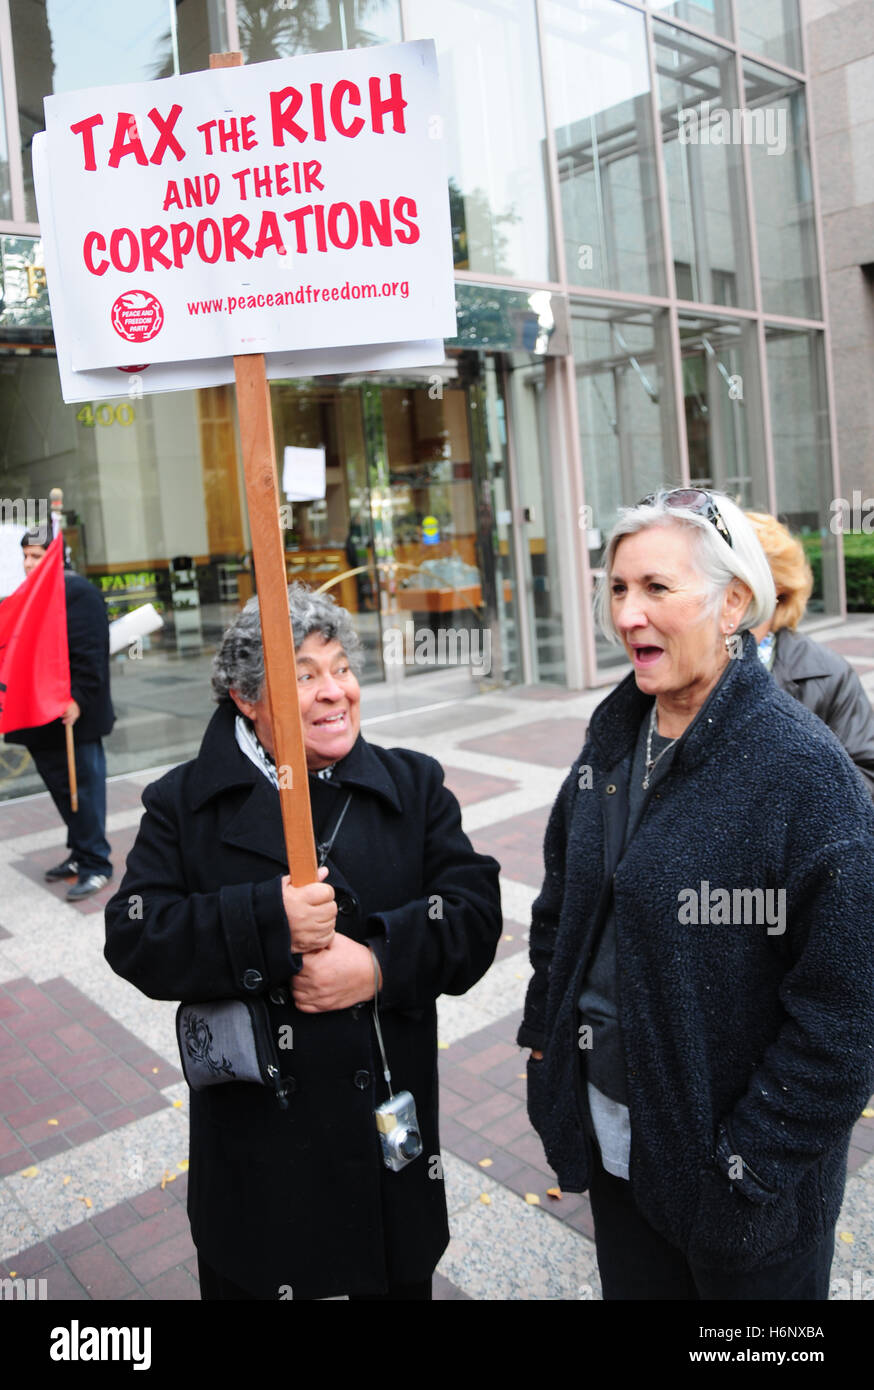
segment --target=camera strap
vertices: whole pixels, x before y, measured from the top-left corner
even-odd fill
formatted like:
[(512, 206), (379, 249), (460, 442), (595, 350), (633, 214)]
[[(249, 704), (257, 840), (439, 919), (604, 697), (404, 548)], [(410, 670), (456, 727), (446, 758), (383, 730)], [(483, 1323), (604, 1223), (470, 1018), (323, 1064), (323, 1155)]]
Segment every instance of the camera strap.
[(347, 811), (352, 799), (352, 793), (349, 793), (344, 804), (328, 841), (324, 842), (320, 842), (317, 846), (318, 854), (318, 862), (320, 867), (324, 865), (330, 853)]
[(393, 1099), (394, 1095), (391, 1084), (391, 1076), (383, 1041), (379, 1019), (377, 1000), (379, 988), (379, 964), (375, 952), (369, 947), (373, 959), (374, 975), (373, 1016), (375, 1029), (383, 1066), (383, 1073), (389, 1092), (389, 1099)]

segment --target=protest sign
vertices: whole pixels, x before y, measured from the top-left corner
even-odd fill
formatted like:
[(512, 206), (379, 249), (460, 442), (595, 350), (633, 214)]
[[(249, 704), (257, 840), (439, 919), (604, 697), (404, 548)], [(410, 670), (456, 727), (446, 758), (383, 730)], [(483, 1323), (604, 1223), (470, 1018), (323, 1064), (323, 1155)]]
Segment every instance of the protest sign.
[(290, 502), (324, 499), (326, 495), (326, 452), (324, 447), (306, 448), (295, 446), (286, 446), (283, 459), (282, 491)]
[(426, 41), (212, 70), (144, 83), (46, 97), (47, 161), (55, 224), (64, 228), (55, 250), (74, 371), (203, 360), (240, 354), (431, 340), (455, 334), (450, 225), (434, 45)]
[(24, 581), (25, 573), (20, 542), (26, 528), (21, 525), (0, 522), (0, 600), (13, 592)]
[[(32, 148), (34, 187), (38, 206), (41, 235), (62, 394), (65, 403), (98, 402), (126, 396), (132, 399), (168, 391), (189, 390), (234, 382), (233, 358), (228, 357), (176, 362), (156, 362), (73, 372), (70, 335), (66, 318), (66, 300), (57, 249), (58, 242), (43, 131), (34, 136)], [(442, 339), (425, 341), (278, 352), (265, 355), (268, 380), (278, 380), (325, 375), (346, 375), (363, 371), (400, 369), (441, 364), (445, 358)]]

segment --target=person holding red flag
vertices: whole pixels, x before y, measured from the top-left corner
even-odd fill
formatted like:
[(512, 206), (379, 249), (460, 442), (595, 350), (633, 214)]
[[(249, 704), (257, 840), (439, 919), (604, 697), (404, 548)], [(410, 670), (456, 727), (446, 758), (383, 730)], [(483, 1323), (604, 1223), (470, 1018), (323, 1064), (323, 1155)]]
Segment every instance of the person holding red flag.
[[(8, 742), (26, 746), (68, 829), (66, 859), (45, 873), (48, 881), (77, 877), (66, 896), (73, 903), (100, 891), (113, 876), (109, 845), (105, 833), (106, 803), (106, 763), (101, 739), (111, 731), (115, 717), (110, 698), (108, 622), (102, 596), (84, 577), (63, 569), (63, 536), (59, 534), (47, 547), (42, 529), (26, 531), (21, 540), (26, 579), (0, 606), (0, 730)], [(78, 809), (72, 809), (67, 761), (65, 726), (74, 726)]]

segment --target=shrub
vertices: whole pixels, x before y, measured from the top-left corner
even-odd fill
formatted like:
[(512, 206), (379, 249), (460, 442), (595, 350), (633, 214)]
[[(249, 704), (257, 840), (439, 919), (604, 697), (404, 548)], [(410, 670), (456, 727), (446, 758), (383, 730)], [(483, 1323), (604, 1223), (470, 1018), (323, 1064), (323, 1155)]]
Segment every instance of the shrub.
[[(844, 564), (847, 599), (848, 612), (874, 612), (874, 534), (847, 533), (843, 535)], [(801, 537), (813, 573), (814, 581), (813, 599), (822, 599), (822, 539), (820, 535), (814, 534)]]

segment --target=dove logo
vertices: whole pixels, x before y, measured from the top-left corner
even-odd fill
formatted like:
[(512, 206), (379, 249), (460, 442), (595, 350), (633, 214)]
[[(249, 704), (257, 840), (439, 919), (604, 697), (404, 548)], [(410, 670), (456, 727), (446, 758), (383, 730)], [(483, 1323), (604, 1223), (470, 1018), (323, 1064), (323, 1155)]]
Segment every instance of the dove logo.
[(156, 337), (163, 327), (164, 321), (164, 312), (160, 301), (150, 292), (142, 290), (131, 290), (120, 295), (112, 306), (111, 315), (112, 326), (119, 335), (127, 341), (136, 343), (148, 341)]

